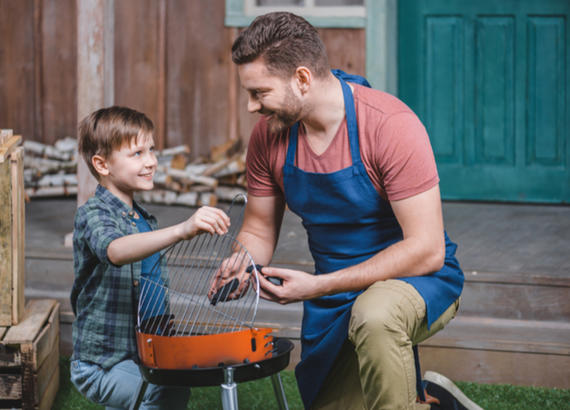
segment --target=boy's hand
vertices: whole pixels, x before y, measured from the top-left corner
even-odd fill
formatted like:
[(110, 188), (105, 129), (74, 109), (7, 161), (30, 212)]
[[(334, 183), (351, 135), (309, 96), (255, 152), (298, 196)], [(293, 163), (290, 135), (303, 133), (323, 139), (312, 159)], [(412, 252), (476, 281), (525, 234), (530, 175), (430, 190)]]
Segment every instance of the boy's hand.
[(182, 223), (182, 230), (181, 235), (182, 239), (189, 239), (201, 233), (207, 232), (213, 234), (217, 234), (222, 235), (228, 232), (228, 229), (230, 225), (230, 219), (223, 211), (217, 208), (207, 206), (203, 206), (196, 211), (189, 219)]

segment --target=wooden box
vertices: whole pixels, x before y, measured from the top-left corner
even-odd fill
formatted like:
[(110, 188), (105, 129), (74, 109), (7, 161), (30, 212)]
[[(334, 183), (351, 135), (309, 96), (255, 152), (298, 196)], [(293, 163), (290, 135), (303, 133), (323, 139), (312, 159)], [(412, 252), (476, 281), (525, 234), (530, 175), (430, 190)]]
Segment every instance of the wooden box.
[(7, 328), (0, 328), (0, 408), (43, 409), (47, 410), (51, 409), (59, 387), (59, 302), (51, 299), (29, 300), (26, 307), (24, 318), (18, 325)]
[(22, 318), (24, 311), (25, 262), (24, 257), (25, 223), (24, 185), (23, 176), (23, 148), (18, 146), (21, 140), (21, 136), (13, 136), (9, 130), (0, 130), (0, 326), (9, 326), (17, 324)]

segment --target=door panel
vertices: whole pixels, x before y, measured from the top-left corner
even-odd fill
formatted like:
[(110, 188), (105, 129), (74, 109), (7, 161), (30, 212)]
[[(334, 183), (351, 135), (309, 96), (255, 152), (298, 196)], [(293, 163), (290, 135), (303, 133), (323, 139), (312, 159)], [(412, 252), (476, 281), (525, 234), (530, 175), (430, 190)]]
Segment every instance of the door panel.
[(472, 0), (459, 2), (448, 0), (400, 0), (398, 12), (399, 50), (399, 97), (417, 113), (428, 129), (440, 172), (442, 197), (450, 199), (516, 201), (531, 202), (570, 202), (570, 141), (568, 84), (570, 80), (570, 37), (568, 25), (570, 18), (570, 2), (563, 0), (547, 0), (539, 2), (528, 0)]

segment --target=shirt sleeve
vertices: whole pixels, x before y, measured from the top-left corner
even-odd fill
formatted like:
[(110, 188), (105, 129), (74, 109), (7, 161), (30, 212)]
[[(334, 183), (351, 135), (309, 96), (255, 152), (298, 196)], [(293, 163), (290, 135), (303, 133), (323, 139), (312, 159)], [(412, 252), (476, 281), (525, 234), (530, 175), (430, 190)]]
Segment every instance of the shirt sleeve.
[(125, 235), (125, 233), (121, 230), (119, 221), (112, 217), (111, 213), (103, 207), (95, 206), (87, 206), (79, 209), (80, 214), (77, 221), (75, 229), (78, 230), (77, 234), (81, 235), (92, 253), (101, 261), (106, 264), (112, 264), (108, 258), (107, 253), (107, 248), (112, 241)]
[(256, 124), (252, 132), (248, 146), (246, 161), (248, 193), (254, 196), (272, 196), (281, 194), (281, 190), (276, 180), (275, 170), (272, 167), (272, 161), (275, 161), (277, 147), (274, 147), (273, 153), (271, 150), (273, 148), (269, 145), (266, 124), (264, 120), (260, 120)]
[(395, 113), (387, 118), (381, 126), (379, 132), (381, 136), (379, 143), (380, 148), (376, 153), (376, 164), (378, 164), (378, 171), (382, 176), (382, 181), (388, 200), (401, 200), (422, 193), (435, 186), (439, 181), (434, 155), (426, 129), (416, 115), (410, 112)]

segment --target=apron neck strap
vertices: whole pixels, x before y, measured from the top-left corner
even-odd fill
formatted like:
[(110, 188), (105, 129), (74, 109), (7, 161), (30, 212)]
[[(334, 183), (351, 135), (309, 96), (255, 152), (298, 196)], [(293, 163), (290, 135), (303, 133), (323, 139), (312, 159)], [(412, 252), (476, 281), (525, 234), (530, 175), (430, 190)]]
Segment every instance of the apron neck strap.
[[(343, 93), (344, 102), (348, 134), (352, 162), (353, 166), (361, 161), (358, 134), (358, 126), (356, 116), (354, 99), (350, 86), (341, 78), (335, 74), (338, 80), (340, 81)], [(290, 127), (289, 144), (286, 159), (286, 163), (290, 165), (294, 165), (294, 160), (297, 149), (299, 122)]]
[(344, 80), (337, 75), (338, 80), (340, 81), (343, 93), (346, 116), (348, 134), (352, 161), (353, 165), (361, 161), (358, 134), (358, 127), (354, 100), (351, 88)]

